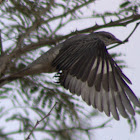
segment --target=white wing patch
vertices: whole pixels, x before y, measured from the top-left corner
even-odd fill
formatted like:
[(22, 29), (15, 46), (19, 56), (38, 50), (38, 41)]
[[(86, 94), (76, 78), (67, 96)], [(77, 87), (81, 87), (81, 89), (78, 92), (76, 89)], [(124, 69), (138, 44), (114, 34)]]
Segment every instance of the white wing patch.
[(74, 77), (68, 74), (65, 80), (65, 87), (70, 90), (70, 92), (74, 94), (81, 95), (82, 99), (89, 105), (91, 105), (95, 108), (97, 108), (100, 112), (104, 111), (107, 116), (110, 116), (110, 112), (116, 120), (119, 120), (119, 117), (118, 110), (122, 116), (126, 118), (128, 115), (125, 109), (126, 108), (130, 114), (134, 115), (134, 111), (129, 101), (126, 97), (125, 93), (123, 93), (121, 88), (118, 83), (117, 81), (117, 83), (119, 91), (113, 91), (112, 89), (107, 92), (106, 92), (101, 83), (101, 89), (100, 91), (96, 91), (95, 86), (89, 87), (87, 82), (83, 82), (79, 79), (77, 79), (74, 75)]
[(95, 69), (97, 65), (97, 60), (98, 62), (97, 58), (96, 58), (93, 65), (91, 69), (91, 71)]

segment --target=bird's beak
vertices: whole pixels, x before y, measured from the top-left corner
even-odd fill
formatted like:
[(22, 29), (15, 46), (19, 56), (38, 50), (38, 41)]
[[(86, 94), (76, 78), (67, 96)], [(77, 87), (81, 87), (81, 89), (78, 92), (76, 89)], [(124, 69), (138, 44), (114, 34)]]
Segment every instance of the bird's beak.
[(119, 43), (120, 44), (124, 42), (118, 39), (116, 39), (116, 43)]

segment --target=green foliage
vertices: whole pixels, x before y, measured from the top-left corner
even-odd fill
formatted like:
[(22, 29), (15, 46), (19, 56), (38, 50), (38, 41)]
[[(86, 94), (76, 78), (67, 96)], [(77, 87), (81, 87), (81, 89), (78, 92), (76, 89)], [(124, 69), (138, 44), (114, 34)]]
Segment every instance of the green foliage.
[(118, 58), (124, 55), (121, 53), (113, 53), (111, 54), (113, 58), (117, 63), (121, 69), (126, 68), (127, 67), (125, 62), (123, 61), (125, 60), (119, 59)]
[[(5, 75), (13, 73), (25, 67), (39, 56), (42, 52), (69, 37), (78, 33), (86, 33), (104, 28), (126, 25), (139, 19), (135, 17), (131, 18), (129, 16), (130, 22), (127, 21), (127, 16), (135, 14), (135, 15), (139, 16), (139, 4), (133, 4), (129, 1), (125, 1), (120, 4), (120, 8), (118, 11), (110, 12), (108, 11), (102, 14), (98, 13), (91, 8), (92, 14), (87, 17), (84, 14), (84, 8), (88, 8), (88, 6), (93, 5), (96, 0), (62, 0), (58, 1), (52, 0), (9, 0), (1, 3), (0, 20), (0, 24), (2, 32), (2, 41), (4, 46), (3, 49), (4, 53), (1, 55), (9, 55), (9, 59), (5, 62), (0, 60), (0, 67), (5, 66), (1, 74)], [(38, 139), (38, 136), (42, 135), (42, 139), (78, 139), (82, 139), (81, 135), (82, 133), (83, 139), (90, 139), (91, 135), (88, 131), (93, 129), (104, 128), (108, 122), (95, 127), (88, 121), (93, 119), (99, 115), (96, 111), (90, 108), (89, 109), (85, 109), (84, 103), (77, 97), (69, 93), (58, 84), (56, 84), (52, 78), (55, 75), (43, 74), (32, 77), (27, 77), (8, 84), (0, 89), (0, 97), (1, 101), (0, 112), (0, 119), (6, 122), (0, 126), (0, 138), (11, 139), (15, 136), (26, 138), (32, 129), (36, 122), (45, 116), (56, 102), (59, 102), (47, 119), (43, 120), (39, 126), (34, 131), (32, 135), (33, 139)], [(104, 25), (94, 25), (78, 31), (73, 32), (69, 29), (68, 33), (61, 32), (69, 24), (74, 21), (82, 19), (88, 19), (91, 18), (95, 19), (99, 18), (103, 21)], [(112, 55), (121, 68), (127, 67), (124, 61), (117, 58), (123, 55), (120, 53), (113, 53)], [(132, 132), (136, 127), (136, 119), (131, 117), (128, 121)], [(106, 17), (117, 17), (118, 21), (116, 22), (111, 21), (107, 24)], [(8, 127), (14, 125), (13, 129), (9, 130)], [(136, 112), (140, 114), (139, 110)]]

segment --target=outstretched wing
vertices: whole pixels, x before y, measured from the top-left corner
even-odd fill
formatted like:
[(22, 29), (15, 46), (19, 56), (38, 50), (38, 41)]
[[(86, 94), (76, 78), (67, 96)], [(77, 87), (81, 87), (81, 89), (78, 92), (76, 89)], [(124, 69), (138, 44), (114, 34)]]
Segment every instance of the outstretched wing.
[(140, 107), (140, 103), (137, 98), (133, 92), (127, 84), (127, 83), (131, 84), (130, 80), (124, 75), (119, 67), (112, 58), (109, 54), (104, 43), (100, 40), (98, 38), (94, 38), (94, 40), (88, 39), (86, 38), (84, 39), (73, 42), (73, 44), (65, 44), (62, 48), (57, 56), (54, 60), (52, 64), (54, 66), (60, 71), (62, 71), (59, 78), (60, 84), (74, 94), (81, 95), (83, 100), (89, 105), (91, 105), (95, 108), (102, 112), (103, 110), (107, 116), (110, 116), (110, 112), (116, 120), (119, 120), (118, 110), (123, 117), (127, 118), (128, 116), (127, 111), (132, 115), (136, 114), (131, 104), (131, 102), (136, 106)]

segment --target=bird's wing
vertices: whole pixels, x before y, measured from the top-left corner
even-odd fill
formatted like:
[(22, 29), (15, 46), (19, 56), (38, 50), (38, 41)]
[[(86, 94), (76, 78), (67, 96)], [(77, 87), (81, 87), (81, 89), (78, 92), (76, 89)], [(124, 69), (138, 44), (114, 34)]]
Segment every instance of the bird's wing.
[(87, 104), (91, 105), (95, 108), (102, 112), (103, 110), (107, 116), (110, 116), (110, 112), (116, 120), (119, 120), (118, 110), (124, 118), (128, 117), (127, 111), (132, 115), (136, 114), (131, 104), (132, 101), (135, 106), (140, 107), (140, 103), (137, 98), (133, 92), (127, 84), (127, 83), (131, 84), (130, 80), (124, 75), (119, 67), (112, 58), (109, 54), (103, 42), (95, 37), (94, 41), (84, 39), (80, 41), (75, 42), (69, 45), (64, 45), (57, 56), (54, 60), (52, 64), (54, 66), (60, 71), (62, 71), (59, 78), (60, 84), (74, 94), (81, 95), (83, 99)]

